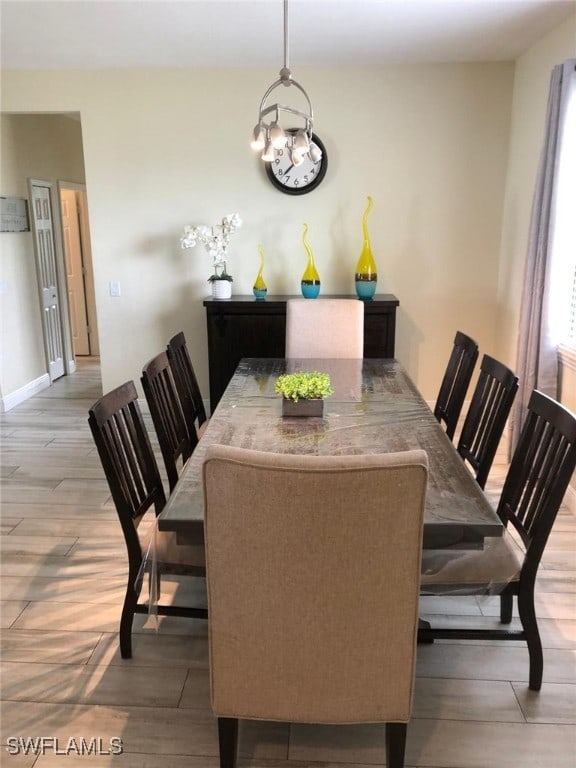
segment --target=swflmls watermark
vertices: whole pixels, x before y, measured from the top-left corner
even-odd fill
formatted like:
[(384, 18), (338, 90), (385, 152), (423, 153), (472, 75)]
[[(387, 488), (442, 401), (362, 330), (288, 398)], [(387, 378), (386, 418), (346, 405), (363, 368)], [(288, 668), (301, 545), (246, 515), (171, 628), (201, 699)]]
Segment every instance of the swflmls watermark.
[(64, 756), (119, 755), (123, 753), (123, 743), (121, 738), (113, 737), (106, 739), (99, 737), (84, 738), (84, 737), (63, 739), (52, 736), (41, 736), (37, 737), (7, 737), (5, 750), (11, 755), (34, 755), (38, 756), (52, 753), (57, 755)]

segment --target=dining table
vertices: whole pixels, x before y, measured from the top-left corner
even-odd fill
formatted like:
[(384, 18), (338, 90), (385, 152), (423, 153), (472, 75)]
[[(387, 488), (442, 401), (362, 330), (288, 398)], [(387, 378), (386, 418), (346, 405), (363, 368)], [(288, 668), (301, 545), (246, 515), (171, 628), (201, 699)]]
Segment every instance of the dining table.
[[(212, 444), (222, 444), (260, 451), (306, 455), (363, 455), (422, 449), (428, 454), (429, 472), (425, 509), (423, 544), (424, 549), (481, 549), (487, 539), (503, 536), (504, 526), (487, 498), (476, 482), (402, 364), (397, 359), (298, 359), (248, 358), (242, 359), (196, 448), (183, 469), (178, 482), (157, 521), (159, 530), (176, 532), (177, 541), (182, 544), (203, 541), (204, 502), (202, 480), (202, 469), (207, 447)], [(330, 374), (333, 394), (324, 400), (323, 415), (314, 417), (283, 417), (281, 398), (274, 390), (279, 375), (299, 371), (318, 371)]]

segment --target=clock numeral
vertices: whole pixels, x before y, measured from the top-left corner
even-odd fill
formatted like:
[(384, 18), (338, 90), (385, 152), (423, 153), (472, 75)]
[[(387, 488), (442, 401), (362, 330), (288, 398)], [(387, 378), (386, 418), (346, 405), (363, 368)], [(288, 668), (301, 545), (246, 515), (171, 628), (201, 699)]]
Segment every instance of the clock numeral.
[[(286, 146), (273, 150), (273, 162), (265, 164), (266, 172), (270, 182), (279, 190), (286, 194), (300, 196), (307, 192), (315, 189), (323, 179), (326, 172), (327, 158), (315, 162), (307, 156), (305, 164), (296, 168), (292, 160), (292, 150)], [(318, 145), (321, 151), (325, 153), (322, 143), (318, 139)]]

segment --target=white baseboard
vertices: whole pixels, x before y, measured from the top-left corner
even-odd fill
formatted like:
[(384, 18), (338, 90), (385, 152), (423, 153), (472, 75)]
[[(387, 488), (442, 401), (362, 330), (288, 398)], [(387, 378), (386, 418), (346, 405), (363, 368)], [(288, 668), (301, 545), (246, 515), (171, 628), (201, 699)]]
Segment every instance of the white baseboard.
[(31, 397), (37, 394), (44, 389), (50, 386), (50, 378), (48, 373), (46, 373), (25, 385), (17, 390), (5, 396), (0, 399), (0, 412), (6, 412), (25, 401)]

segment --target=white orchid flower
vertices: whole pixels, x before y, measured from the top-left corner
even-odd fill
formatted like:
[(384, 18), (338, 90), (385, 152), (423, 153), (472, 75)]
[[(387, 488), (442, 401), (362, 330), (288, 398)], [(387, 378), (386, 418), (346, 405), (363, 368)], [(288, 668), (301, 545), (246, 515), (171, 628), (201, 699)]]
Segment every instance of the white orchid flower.
[(222, 268), (221, 274), (226, 273), (226, 265), (230, 234), (243, 225), (239, 214), (235, 213), (224, 217), (220, 223), (210, 227), (206, 225), (190, 226), (185, 226), (180, 242), (182, 248), (194, 248), (198, 243), (202, 243), (212, 261), (214, 268)]

